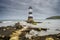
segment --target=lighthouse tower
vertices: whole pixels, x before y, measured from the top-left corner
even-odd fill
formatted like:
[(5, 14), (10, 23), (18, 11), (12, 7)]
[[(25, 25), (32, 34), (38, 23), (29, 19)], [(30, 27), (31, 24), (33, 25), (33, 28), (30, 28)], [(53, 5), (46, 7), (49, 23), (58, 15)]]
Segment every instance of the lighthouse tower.
[(32, 11), (33, 11), (31, 6), (27, 9), (29, 9), (28, 16), (28, 20), (27, 21), (28, 23), (32, 23), (33, 22), (33, 18)]

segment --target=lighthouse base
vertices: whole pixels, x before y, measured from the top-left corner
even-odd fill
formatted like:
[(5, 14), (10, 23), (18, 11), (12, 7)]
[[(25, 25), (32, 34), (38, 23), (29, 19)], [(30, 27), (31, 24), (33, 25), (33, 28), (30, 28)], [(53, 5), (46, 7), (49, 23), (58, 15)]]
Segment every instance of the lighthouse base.
[(28, 23), (36, 25), (37, 23), (32, 19), (28, 19), (27, 22)]

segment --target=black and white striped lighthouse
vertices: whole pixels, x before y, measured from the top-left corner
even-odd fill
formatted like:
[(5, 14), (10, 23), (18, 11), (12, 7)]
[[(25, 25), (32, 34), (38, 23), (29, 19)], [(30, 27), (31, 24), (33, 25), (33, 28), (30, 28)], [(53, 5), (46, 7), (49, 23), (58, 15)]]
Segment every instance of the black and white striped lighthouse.
[(29, 9), (28, 18), (29, 19), (33, 19), (32, 11), (33, 11), (31, 6), (27, 9)]
[(28, 10), (29, 8), (28, 17), (28, 21), (29, 23), (33, 22), (33, 18), (32, 11), (33, 11), (31, 6), (29, 6)]

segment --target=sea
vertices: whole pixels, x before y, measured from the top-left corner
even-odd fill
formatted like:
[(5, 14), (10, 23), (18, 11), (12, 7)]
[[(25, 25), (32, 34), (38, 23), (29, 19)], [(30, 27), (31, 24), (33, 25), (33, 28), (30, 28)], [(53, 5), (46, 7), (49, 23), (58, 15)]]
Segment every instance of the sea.
[[(42, 31), (41, 30), (40, 35), (47, 35), (52, 34), (56, 34), (60, 33), (60, 19), (46, 19), (42, 20), (34, 20), (38, 22), (43, 22), (41, 23), (36, 24), (41, 28), (48, 28), (49, 30), (48, 29), (46, 33), (46, 31)], [(0, 23), (0, 27), (4, 26), (7, 27), (5, 26), (10, 26), (11, 25), (12, 26), (16, 23), (21, 21), (2, 21), (2, 23)]]

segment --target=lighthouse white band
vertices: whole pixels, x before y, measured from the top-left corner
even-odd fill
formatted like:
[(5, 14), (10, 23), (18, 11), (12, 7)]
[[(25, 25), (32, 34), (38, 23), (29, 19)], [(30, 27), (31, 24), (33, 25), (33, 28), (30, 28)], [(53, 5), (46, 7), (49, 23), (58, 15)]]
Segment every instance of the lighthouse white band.
[(30, 9), (29, 8), (29, 12), (32, 12), (34, 10)]
[(29, 16), (34, 16), (31, 14), (29, 14)]

